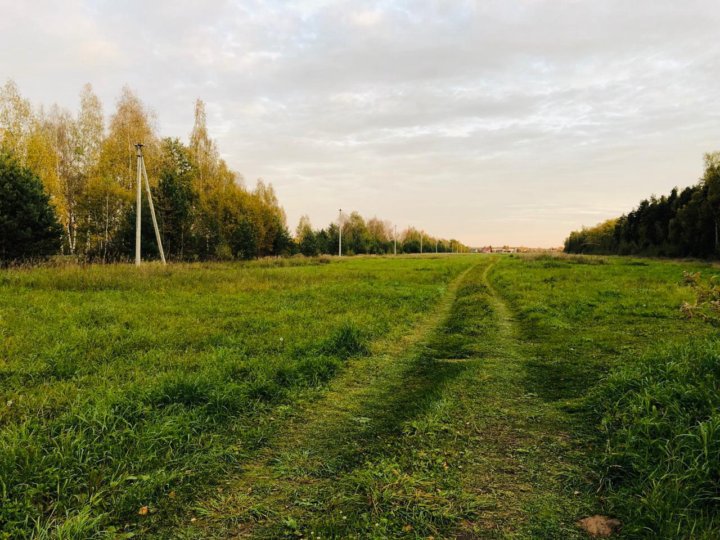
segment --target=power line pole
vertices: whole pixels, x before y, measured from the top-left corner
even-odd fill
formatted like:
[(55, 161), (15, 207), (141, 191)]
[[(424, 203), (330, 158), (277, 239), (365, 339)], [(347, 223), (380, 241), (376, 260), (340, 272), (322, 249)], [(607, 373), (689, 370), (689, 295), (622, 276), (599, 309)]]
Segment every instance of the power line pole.
[(137, 151), (137, 167), (138, 171), (137, 176), (136, 205), (137, 203), (136, 214), (136, 256), (135, 263), (138, 267), (141, 263), (141, 205), (142, 201), (141, 186), (142, 179), (144, 178), (147, 196), (153, 224), (156, 240), (162, 264), (165, 265), (166, 261), (160, 233), (155, 213), (149, 181), (146, 170), (142, 150), (143, 144), (138, 142), (135, 146)]
[(148, 200), (150, 210), (157, 244), (162, 263), (165, 266), (166, 261), (160, 233), (155, 211), (148, 177), (144, 161), (141, 155), (143, 172)]
[(420, 254), (424, 253), (423, 252), (423, 234), (421, 231), (420, 236)]
[(343, 210), (339, 209), (339, 227), (338, 225), (339, 231), (339, 251), (337, 255), (342, 256), (342, 211)]
[(397, 255), (397, 227), (395, 224), (394, 229), (394, 255)]
[(142, 143), (136, 143), (137, 168), (136, 191), (136, 227), (135, 250), (135, 265), (138, 266), (141, 264), (141, 217), (142, 179)]

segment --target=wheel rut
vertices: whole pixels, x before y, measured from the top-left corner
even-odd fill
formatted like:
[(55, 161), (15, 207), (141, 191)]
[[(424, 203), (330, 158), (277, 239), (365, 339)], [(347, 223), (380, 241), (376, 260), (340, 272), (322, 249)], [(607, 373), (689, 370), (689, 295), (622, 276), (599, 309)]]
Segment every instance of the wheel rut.
[(492, 274), (499, 269), (499, 258), (488, 258), (457, 277), (434, 312), (402, 339), (386, 345), (378, 355), (352, 362), (320, 398), (300, 404), (278, 430), (274, 440), (219, 490), (217, 496), (198, 506), (196, 520), (179, 528), (178, 538), (275, 538), (283, 536), (301, 538), (385, 538), (389, 537), (478, 538), (575, 538), (578, 531), (563, 516), (574, 511), (563, 481), (573, 470), (565, 457), (570, 449), (562, 415), (526, 389), (524, 372), (525, 348), (513, 312), (493, 284)]
[[(274, 537), (277, 529), (264, 530), (269, 524), (281, 522), (287, 509), (296, 506), (304, 491), (323, 492), (335, 478), (382, 450), (382, 439), (402, 435), (402, 424), (414, 415), (421, 414), (423, 396), (436, 391), (437, 385), (457, 371), (451, 367), (437, 377), (431, 377), (426, 368), (417, 372), (415, 352), (417, 346), (443, 322), (453, 305), (458, 289), (473, 267), (463, 272), (451, 282), (444, 297), (430, 315), (396, 342), (386, 343), (379, 354), (353, 361), (329, 386), (320, 399), (298, 404), (285, 425), (277, 431), (277, 437), (250, 462), (244, 465), (240, 474), (220, 487), (217, 496), (196, 506), (192, 522), (181, 524), (176, 535), (187, 538), (217, 538)], [(313, 493), (312, 499), (318, 498), (318, 493)]]

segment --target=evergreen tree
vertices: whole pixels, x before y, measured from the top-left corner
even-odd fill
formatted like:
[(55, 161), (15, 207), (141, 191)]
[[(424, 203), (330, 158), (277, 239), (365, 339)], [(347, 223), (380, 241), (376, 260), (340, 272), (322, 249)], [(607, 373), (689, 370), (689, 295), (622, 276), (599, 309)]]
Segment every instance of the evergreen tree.
[(669, 196), (654, 197), (641, 201), (638, 207), (617, 219), (604, 222), (596, 226), (572, 232), (565, 242), (565, 251), (572, 253), (588, 253), (661, 256), (688, 256), (704, 258), (714, 258), (720, 256), (720, 153), (714, 153), (705, 155), (705, 173), (700, 182), (679, 192), (677, 188), (673, 189)]
[(60, 245), (62, 229), (40, 179), (28, 169), (20, 166), (16, 160), (5, 154), (0, 154), (0, 264), (18, 260), (28, 260), (46, 257), (58, 252)]

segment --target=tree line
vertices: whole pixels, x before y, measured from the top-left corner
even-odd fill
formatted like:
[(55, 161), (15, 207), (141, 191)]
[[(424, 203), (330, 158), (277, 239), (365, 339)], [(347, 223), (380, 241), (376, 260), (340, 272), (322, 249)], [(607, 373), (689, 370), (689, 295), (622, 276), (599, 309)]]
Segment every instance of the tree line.
[(697, 184), (681, 190), (674, 188), (670, 194), (644, 200), (632, 211), (617, 218), (608, 220), (593, 227), (585, 227), (578, 231), (573, 231), (565, 241), (565, 251), (569, 253), (610, 254), (679, 257), (716, 258), (720, 255), (720, 152), (706, 154), (704, 175)]
[(340, 231), (342, 231), (343, 254), (377, 254), (434, 252), (443, 253), (468, 251), (468, 247), (454, 239), (440, 239), (412, 227), (407, 228), (398, 233), (390, 222), (381, 220), (375, 217), (366, 220), (357, 212), (353, 212), (346, 216), (340, 216), (339, 223), (331, 223), (325, 228), (314, 230), (307, 215), (301, 218), (296, 230), (296, 250), (306, 256), (314, 256), (322, 254), (338, 254), (340, 239)]
[[(134, 143), (143, 142), (146, 167), (152, 182), (162, 237), (169, 258), (180, 260), (246, 258), (281, 253), (290, 242), (284, 214), (271, 185), (259, 181), (253, 190), (245, 189), (241, 178), (220, 157), (215, 144), (208, 135), (204, 102), (198, 100), (195, 107), (195, 121), (187, 145), (176, 138), (159, 138), (153, 115), (130, 89), (124, 88), (106, 127), (101, 102), (88, 84), (81, 91), (79, 109), (76, 114), (56, 106), (35, 111), (10, 80), (0, 91), (0, 150), (40, 179), (61, 227), (57, 248), (59, 252), (92, 261), (113, 261), (128, 258), (133, 251), (135, 213), (133, 188), (136, 162)], [(157, 253), (151, 223), (143, 223), (143, 244), (146, 257)]]
[[(107, 123), (100, 100), (88, 83), (81, 91), (78, 110), (74, 113), (58, 106), (34, 109), (12, 80), (0, 88), (0, 263), (63, 253), (83, 261), (102, 262), (129, 260), (134, 250), (134, 190), (137, 141), (144, 144), (143, 152), (167, 259), (182, 261), (244, 259), (301, 252), (310, 255), (336, 252), (337, 225), (307, 234), (304, 224), (295, 239), (287, 228), (286, 216), (271, 185), (259, 179), (253, 188), (247, 188), (241, 175), (230, 168), (220, 156), (215, 142), (209, 137), (205, 104), (200, 99), (195, 103), (194, 122), (188, 141), (158, 135), (156, 118), (131, 89), (124, 88)], [(388, 225), (375, 219), (366, 221), (354, 212), (342, 226), (347, 238), (347, 253), (390, 253)], [(156, 257), (157, 247), (148, 210), (143, 208), (142, 246), (144, 258)], [(418, 231), (404, 231), (401, 252), (413, 252)]]

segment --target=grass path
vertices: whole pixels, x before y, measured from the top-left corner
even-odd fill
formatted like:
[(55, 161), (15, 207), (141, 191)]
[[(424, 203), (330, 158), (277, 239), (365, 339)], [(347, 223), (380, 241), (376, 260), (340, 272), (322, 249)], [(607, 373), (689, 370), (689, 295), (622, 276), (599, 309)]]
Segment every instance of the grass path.
[(570, 538), (579, 534), (572, 523), (591, 501), (578, 493), (586, 491), (568, 480), (579, 476), (572, 466), (575, 446), (565, 433), (569, 423), (565, 413), (526, 391), (522, 343), (511, 311), (490, 283), (497, 259), (487, 258), (454, 281), (440, 305), (425, 321), (399, 340), (386, 342), (370, 357), (353, 361), (320, 397), (302, 402), (281, 421), (274, 440), (235, 478), (228, 479), (215, 496), (194, 509), (194, 519), (179, 526), (176, 537), (198, 538), (354, 537), (358, 538), (415, 537), (493, 538), (497, 537)]

